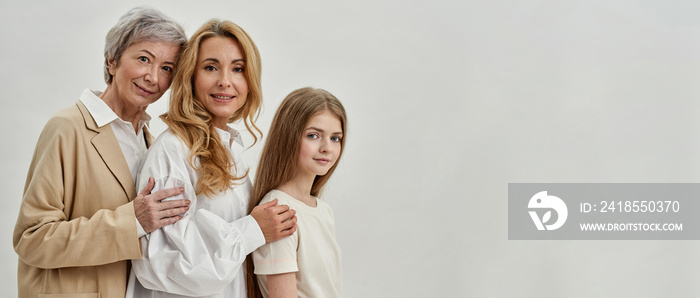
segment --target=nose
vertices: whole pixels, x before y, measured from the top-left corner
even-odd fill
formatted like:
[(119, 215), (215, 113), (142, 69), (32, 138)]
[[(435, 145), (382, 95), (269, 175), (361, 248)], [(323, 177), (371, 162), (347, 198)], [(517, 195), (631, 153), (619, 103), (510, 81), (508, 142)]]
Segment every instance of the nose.
[(229, 87), (232, 85), (231, 80), (232, 79), (231, 74), (225, 71), (221, 71), (220, 74), (218, 84), (218, 86), (223, 87)]
[(320, 143), (319, 152), (323, 153), (327, 153), (329, 150), (330, 140), (329, 140), (325, 138), (323, 139), (322, 139)]
[(159, 79), (158, 74), (159, 74), (157, 66), (151, 66), (153, 67), (149, 67), (147, 72), (145, 76), (145, 80), (150, 83), (155, 85), (158, 84)]

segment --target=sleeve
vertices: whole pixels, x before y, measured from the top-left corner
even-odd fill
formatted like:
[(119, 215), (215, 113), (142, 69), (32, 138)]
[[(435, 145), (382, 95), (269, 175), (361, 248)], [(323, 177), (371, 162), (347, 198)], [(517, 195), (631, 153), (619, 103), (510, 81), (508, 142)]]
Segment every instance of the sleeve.
[(71, 207), (72, 201), (63, 197), (73, 194), (75, 190), (66, 190), (65, 184), (76, 179), (81, 174), (89, 178), (90, 173), (76, 173), (75, 167), (67, 162), (76, 158), (76, 146), (80, 146), (80, 140), (77, 136), (78, 132), (71, 124), (69, 119), (53, 117), (46, 125), (38, 141), (28, 173), (22, 202), (13, 235), (13, 245), (21, 261), (29, 265), (43, 269), (101, 265), (141, 257), (141, 251), (136, 232), (135, 217), (133, 204), (129, 203), (119, 206), (115, 210), (103, 209), (96, 211), (90, 218), (80, 217), (69, 220), (64, 210)]
[(183, 295), (197, 296), (217, 294), (231, 283), (238, 273), (247, 255), (265, 242), (262, 232), (253, 217), (246, 216), (230, 223), (207, 210), (197, 208), (197, 198), (191, 180), (187, 176), (188, 166), (183, 156), (176, 156), (164, 146), (158, 146), (153, 152), (149, 152), (139, 177), (140, 184), (146, 184), (148, 177), (154, 177), (156, 184), (154, 191), (172, 187), (184, 187), (185, 191), (182, 195), (170, 199), (185, 198), (191, 200), (190, 208), (180, 221), (172, 225), (161, 228), (141, 238), (144, 258), (132, 261), (133, 271), (141, 284), (148, 289)]
[[(299, 271), (297, 261), (297, 253), (299, 234), (298, 228), (292, 235), (270, 243), (268, 243), (259, 248), (253, 253), (254, 273), (258, 275), (268, 275), (295, 272)], [(265, 203), (271, 201), (271, 197), (266, 196), (261, 203)]]

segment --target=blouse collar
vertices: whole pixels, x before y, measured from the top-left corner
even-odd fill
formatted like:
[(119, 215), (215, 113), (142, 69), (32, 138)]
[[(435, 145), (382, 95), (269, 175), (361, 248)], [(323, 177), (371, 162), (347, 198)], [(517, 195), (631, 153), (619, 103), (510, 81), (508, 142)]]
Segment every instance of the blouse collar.
[(215, 126), (215, 130), (219, 135), (223, 143), (230, 147), (232, 146), (234, 141), (243, 147), (244, 145), (241, 135), (237, 130), (230, 127), (231, 126), (226, 126), (227, 130), (223, 130)]
[[(122, 120), (118, 116), (99, 96), (102, 92), (85, 89), (80, 96), (80, 100), (85, 106), (95, 121), (99, 128), (116, 120)], [(141, 130), (145, 124), (148, 124), (152, 117), (145, 112), (140, 120), (138, 129)]]

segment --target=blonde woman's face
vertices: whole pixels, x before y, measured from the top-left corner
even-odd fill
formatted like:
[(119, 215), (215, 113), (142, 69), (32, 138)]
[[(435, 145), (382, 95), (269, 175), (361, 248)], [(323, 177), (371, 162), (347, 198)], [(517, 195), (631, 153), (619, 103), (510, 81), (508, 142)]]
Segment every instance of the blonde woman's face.
[(197, 98), (213, 116), (214, 126), (225, 130), (229, 118), (246, 103), (248, 92), (248, 84), (244, 75), (246, 63), (239, 45), (236, 41), (230, 38), (216, 36), (204, 40), (201, 44), (197, 59), (197, 64), (194, 76), (194, 93)]
[(311, 117), (305, 128), (302, 138), (297, 170), (303, 175), (325, 175), (336, 162), (341, 152), (341, 142), (343, 135), (341, 124), (339, 119), (333, 114), (328, 111), (324, 111)]

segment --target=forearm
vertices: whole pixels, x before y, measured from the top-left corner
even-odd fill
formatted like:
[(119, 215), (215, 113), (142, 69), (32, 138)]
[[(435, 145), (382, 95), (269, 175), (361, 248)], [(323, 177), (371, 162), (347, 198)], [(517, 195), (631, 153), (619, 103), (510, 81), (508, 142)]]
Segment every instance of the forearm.
[[(53, 268), (102, 265), (142, 256), (137, 234), (133, 204), (129, 203), (133, 185), (123, 185), (115, 172), (123, 164), (107, 165), (108, 161), (122, 161), (123, 157), (110, 130), (105, 130), (103, 134), (85, 128), (85, 121), (77, 107), (61, 111), (48, 122), (39, 138), (28, 172), (21, 205), (13, 235), (13, 245), (21, 261), (29, 265), (41, 268)], [(121, 178), (131, 179), (127, 171)], [(113, 147), (117, 146), (115, 151), (104, 149)]]
[(245, 228), (245, 221), (255, 222), (252, 218), (248, 219), (240, 219), (230, 224), (212, 213), (205, 210), (198, 210), (190, 214), (174, 225), (157, 230), (153, 232), (143, 240), (146, 252), (143, 259), (133, 261), (134, 272), (143, 286), (149, 289), (184, 295), (197, 296), (217, 294), (238, 277), (243, 263), (250, 252), (265, 243), (260, 231), (251, 231), (254, 227)]
[(81, 217), (67, 221), (63, 212), (47, 211), (36, 214), (35, 210), (22, 206), (19, 219), (13, 235), (14, 248), (22, 261), (30, 265), (42, 268), (54, 268), (102, 265), (128, 259), (136, 259), (141, 257), (141, 251), (137, 236), (133, 205), (129, 203), (112, 210), (104, 209), (97, 212), (89, 218)]

